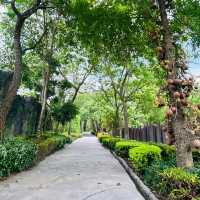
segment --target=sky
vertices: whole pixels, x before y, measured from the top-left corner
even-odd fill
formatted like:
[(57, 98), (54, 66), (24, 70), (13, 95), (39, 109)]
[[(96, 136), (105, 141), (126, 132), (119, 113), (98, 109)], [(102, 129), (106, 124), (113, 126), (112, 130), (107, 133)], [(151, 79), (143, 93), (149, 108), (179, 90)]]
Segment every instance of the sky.
[(189, 64), (189, 69), (194, 76), (199, 76), (200, 74), (200, 61), (196, 61), (198, 62), (196, 63)]

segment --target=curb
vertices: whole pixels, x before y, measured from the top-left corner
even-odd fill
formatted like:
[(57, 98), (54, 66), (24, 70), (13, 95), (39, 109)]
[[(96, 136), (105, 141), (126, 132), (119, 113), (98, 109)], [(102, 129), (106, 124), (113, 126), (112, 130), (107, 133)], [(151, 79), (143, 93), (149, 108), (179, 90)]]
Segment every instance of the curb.
[(142, 181), (133, 171), (123, 159), (118, 156), (113, 152), (111, 150), (112, 155), (116, 158), (123, 167), (130, 177), (135, 184), (138, 189), (145, 199), (146, 200), (159, 200), (151, 191)]

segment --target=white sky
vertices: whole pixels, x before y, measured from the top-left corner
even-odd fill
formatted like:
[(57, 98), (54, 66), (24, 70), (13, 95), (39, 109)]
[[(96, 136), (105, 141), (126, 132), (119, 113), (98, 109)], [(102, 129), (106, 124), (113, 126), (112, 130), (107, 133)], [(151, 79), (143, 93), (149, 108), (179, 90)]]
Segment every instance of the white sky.
[(0, 6), (0, 13), (1, 13), (5, 10), (3, 6), (1, 4)]

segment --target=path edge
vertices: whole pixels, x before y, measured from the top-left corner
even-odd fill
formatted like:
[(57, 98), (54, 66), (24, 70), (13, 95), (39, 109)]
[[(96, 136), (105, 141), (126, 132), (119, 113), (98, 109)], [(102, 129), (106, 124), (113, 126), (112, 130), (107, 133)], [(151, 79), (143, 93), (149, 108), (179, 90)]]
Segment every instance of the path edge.
[(111, 153), (118, 161), (128, 174), (130, 177), (132, 181), (133, 181), (137, 188), (145, 199), (146, 200), (159, 200), (151, 191), (143, 182), (133, 171), (128, 165), (125, 161), (125, 160), (118, 156), (117, 156), (115, 152), (110, 151)]

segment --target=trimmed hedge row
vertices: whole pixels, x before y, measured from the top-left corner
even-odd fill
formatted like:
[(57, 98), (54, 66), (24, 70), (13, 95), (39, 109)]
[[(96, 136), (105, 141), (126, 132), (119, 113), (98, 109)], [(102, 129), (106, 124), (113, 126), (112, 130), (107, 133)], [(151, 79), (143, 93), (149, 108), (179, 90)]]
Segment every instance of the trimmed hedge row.
[[(148, 185), (162, 197), (162, 199), (171, 200), (200, 200), (200, 168), (198, 168), (200, 159), (200, 154), (198, 150), (193, 152), (194, 159), (197, 163), (197, 167), (189, 171), (185, 169), (177, 168), (175, 163), (175, 148), (166, 144), (148, 143), (132, 140), (126, 140), (118, 138), (114, 138), (108, 135), (102, 135), (98, 135), (99, 141), (106, 147), (116, 152), (120, 156), (126, 159), (128, 159), (132, 167), (143, 179), (144, 183)], [(113, 146), (115, 142), (115, 148)]]
[(129, 150), (133, 148), (138, 147), (142, 145), (142, 143), (137, 141), (131, 140), (133, 141), (123, 141), (117, 142), (115, 147), (115, 151), (117, 154), (118, 155), (124, 158), (128, 158), (129, 156)]
[(6, 140), (3, 144), (0, 144), (0, 177), (4, 177), (8, 176), (12, 173), (19, 172), (28, 169), (39, 161), (43, 159), (48, 155), (59, 149), (63, 148), (66, 143), (71, 141), (68, 138), (62, 135), (48, 135), (50, 136), (45, 135), (45, 138), (43, 135), (43, 137), (39, 139), (33, 138), (17, 137)]
[(38, 149), (37, 156), (36, 160), (39, 161), (43, 160), (45, 157), (60, 149), (62, 149), (66, 143), (70, 143), (70, 139), (63, 135), (58, 135), (45, 139), (45, 140), (38, 143), (37, 144)]
[(129, 159), (132, 165), (137, 172), (144, 173), (144, 171), (146, 168), (146, 167), (150, 166), (153, 162), (161, 160), (161, 149), (158, 147), (151, 145), (142, 145), (137, 147), (129, 149)]

